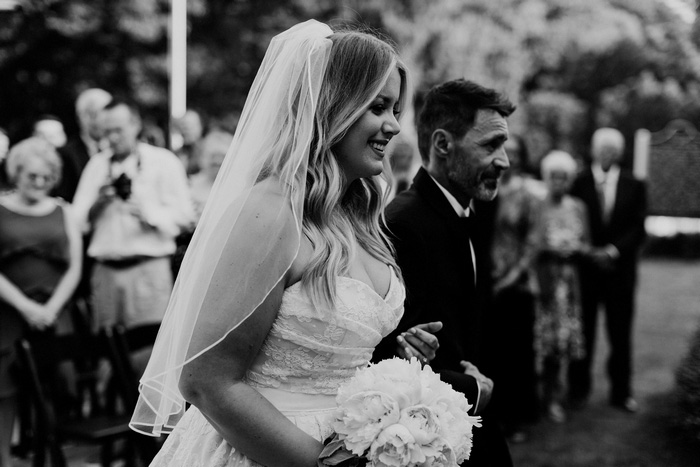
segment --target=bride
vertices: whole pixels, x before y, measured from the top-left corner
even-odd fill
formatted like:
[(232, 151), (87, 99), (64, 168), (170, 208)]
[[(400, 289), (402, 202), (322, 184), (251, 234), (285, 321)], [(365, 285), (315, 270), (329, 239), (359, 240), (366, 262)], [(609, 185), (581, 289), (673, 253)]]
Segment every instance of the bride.
[[(152, 466), (315, 466), (324, 439), (332, 433), (331, 424), (337, 388), (369, 363), (374, 346), (396, 326), (403, 312), (404, 289), (390, 246), (379, 222), (386, 198), (378, 177), (388, 177), (387, 143), (401, 130), (397, 118), (408, 97), (407, 71), (392, 46), (373, 35), (354, 31), (337, 32), (311, 19), (273, 38), (246, 102), (239, 126), (185, 259), (146, 373), (141, 381), (141, 395), (132, 420), (132, 429), (150, 434), (171, 433)], [(424, 362), (434, 357), (440, 322), (417, 326), (397, 340), (397, 353), (404, 358), (420, 357)], [(185, 400), (193, 404), (185, 413)]]

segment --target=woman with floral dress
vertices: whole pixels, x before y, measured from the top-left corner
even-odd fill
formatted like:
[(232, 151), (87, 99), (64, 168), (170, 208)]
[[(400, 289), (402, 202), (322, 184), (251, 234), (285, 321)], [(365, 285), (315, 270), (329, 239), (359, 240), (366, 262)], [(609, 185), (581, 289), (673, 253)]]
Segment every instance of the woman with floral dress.
[(578, 268), (578, 261), (588, 248), (589, 236), (585, 207), (581, 201), (567, 194), (576, 174), (577, 166), (572, 156), (562, 151), (551, 151), (541, 162), (542, 175), (549, 191), (540, 205), (536, 220), (537, 248), (536, 270), (539, 288), (534, 329), (536, 360), (542, 383), (542, 396), (549, 418), (556, 422), (563, 422), (566, 417), (561, 404), (563, 381), (562, 374), (569, 360), (583, 358), (585, 350), (581, 319), (581, 301)]

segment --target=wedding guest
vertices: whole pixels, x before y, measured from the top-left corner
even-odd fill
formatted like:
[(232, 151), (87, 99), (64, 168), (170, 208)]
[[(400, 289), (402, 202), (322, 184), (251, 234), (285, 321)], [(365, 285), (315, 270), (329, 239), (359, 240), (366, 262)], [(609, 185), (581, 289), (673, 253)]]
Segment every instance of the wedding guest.
[(582, 361), (571, 365), (569, 375), (570, 398), (573, 406), (582, 406), (587, 399), (592, 387), (592, 362), (595, 344), (599, 304), (604, 308), (606, 332), (610, 349), (607, 365), (607, 373), (611, 384), (609, 398), (610, 405), (632, 414), (638, 410), (638, 402), (633, 398), (632, 383), (632, 333), (638, 257), (646, 235), (644, 226), (647, 206), (645, 184), (620, 166), (624, 148), (624, 137), (618, 130), (611, 128), (599, 128), (593, 135), (591, 145), (592, 164), (574, 182), (572, 194), (580, 198), (586, 205), (591, 233), (592, 248), (589, 261), (584, 263), (582, 271), (583, 316), (586, 345), (586, 356)]
[(201, 216), (203, 210), (227, 152), (233, 138), (233, 135), (227, 132), (216, 130), (207, 134), (203, 139), (200, 144), (199, 171), (190, 177), (190, 188), (193, 200), (196, 218), (197, 222)]
[(7, 174), (16, 191), (0, 196), (0, 466), (10, 466), (10, 443), (17, 407), (17, 398), (20, 387), (16, 367), (15, 344), (32, 328), (41, 330), (58, 323), (63, 330), (70, 330), (69, 314), (62, 312), (68, 304), (79, 281), (82, 257), (82, 239), (68, 205), (59, 199), (50, 197), (49, 193), (61, 176), (61, 161), (53, 146), (42, 138), (32, 137), (13, 146), (7, 159)]
[(64, 129), (64, 125), (58, 117), (51, 115), (45, 115), (37, 119), (33, 126), (33, 136), (41, 137), (58, 149), (62, 148), (67, 143), (67, 137)]
[(565, 421), (566, 417), (562, 403), (564, 392), (564, 375), (568, 362), (582, 359), (585, 354), (585, 346), (581, 318), (581, 294), (578, 268), (581, 257), (587, 253), (589, 246), (589, 232), (586, 209), (582, 202), (568, 194), (577, 172), (577, 164), (571, 155), (562, 151), (552, 151), (541, 160), (541, 172), (547, 187), (547, 195), (538, 208), (536, 226), (536, 265), (539, 293), (537, 300), (535, 326), (535, 349), (543, 390), (543, 400), (549, 419), (559, 423)]
[(493, 388), (493, 381), (480, 371), (482, 324), (485, 311), (481, 306), (479, 282), (490, 273), (478, 255), (484, 254), (473, 224), (472, 200), (492, 201), (497, 192), (501, 175), (510, 165), (503, 145), (508, 138), (507, 118), (515, 109), (512, 103), (500, 93), (469, 81), (457, 79), (433, 87), (426, 95), (417, 121), (418, 143), (422, 164), (409, 189), (397, 195), (387, 208), (386, 213), (388, 227), (407, 289), (406, 310), (396, 331), (376, 349), (374, 360), (391, 357), (394, 335), (427, 320), (439, 320), (445, 326), (436, 334), (441, 345), (431, 366), (439, 373), (442, 379), (464, 394), (483, 419), (481, 428), (475, 431), (473, 448), (468, 466), (512, 466), (512, 461), (504, 437), (496, 423), (485, 410), (489, 402)]
[(165, 134), (160, 126), (151, 118), (145, 118), (142, 123), (142, 128), (139, 136), (139, 140), (152, 146), (164, 148), (166, 145), (166, 141)]
[[(272, 40), (250, 92), (235, 137), (185, 259), (145, 377), (131, 427), (154, 434), (173, 430), (152, 466), (232, 466), (304, 467), (316, 465), (325, 439), (331, 435), (338, 388), (368, 364), (374, 346), (396, 325), (402, 312), (404, 291), (390, 247), (380, 227), (383, 198), (379, 179), (387, 168), (386, 145), (401, 130), (397, 118), (408, 96), (407, 73), (393, 46), (372, 35), (353, 31), (335, 33), (327, 26), (312, 20), (293, 27)], [(415, 342), (415, 354), (428, 360), (434, 355), (435, 337), (417, 328), (404, 341)], [(193, 404), (185, 413), (185, 398)]]
[(408, 188), (412, 177), (415, 173), (414, 160), (415, 148), (408, 142), (400, 139), (391, 151), (390, 164), (394, 180), (392, 193), (392, 197)]
[(201, 141), (200, 169), (189, 178), (190, 188), (194, 210), (194, 218), (192, 224), (181, 233), (176, 239), (176, 250), (172, 259), (172, 265), (173, 277), (177, 277), (183, 259), (192, 237), (196, 225), (200, 219), (218, 173), (233, 137), (230, 133), (217, 130), (211, 132)]
[(100, 111), (111, 99), (111, 95), (102, 89), (92, 88), (81, 92), (76, 100), (75, 107), (79, 129), (79, 135), (71, 135), (66, 143), (59, 152), (63, 162), (63, 166), (61, 180), (53, 190), (52, 195), (62, 198), (68, 202), (72, 202), (82, 172), (90, 157), (104, 149), (101, 131), (97, 119)]
[[(535, 225), (537, 206), (545, 194), (545, 186), (528, 173), (529, 154), (524, 139), (518, 135), (511, 135), (504, 145), (511, 167), (503, 174), (497, 197), (492, 203), (482, 203), (478, 207), (480, 221), (487, 222), (488, 217), (493, 217), (490, 235), (491, 240), (492, 316), (495, 344), (492, 348), (493, 356), (494, 383), (498, 388), (492, 401), (510, 441), (523, 442), (526, 437), (525, 427), (538, 419), (537, 379), (535, 369), (534, 341), (535, 297), (537, 286), (533, 266), (535, 251)], [(493, 215), (488, 213), (493, 208)]]
[(176, 121), (176, 126), (182, 138), (182, 145), (175, 152), (185, 168), (188, 176), (192, 175), (198, 171), (200, 166), (199, 157), (199, 144), (202, 138), (204, 128), (199, 113), (189, 108), (182, 117)]
[(104, 108), (99, 117), (101, 131), (110, 148), (91, 157), (82, 174), (74, 200), (76, 216), (84, 230), (92, 232), (86, 255), (95, 260), (91, 275), (94, 330), (120, 323), (128, 328), (138, 324), (160, 322), (167, 306), (173, 282), (170, 266), (170, 257), (175, 250), (175, 237), (192, 222), (193, 216), (187, 180), (182, 166), (171, 151), (139, 142), (140, 118), (137, 107), (128, 101), (113, 99)]

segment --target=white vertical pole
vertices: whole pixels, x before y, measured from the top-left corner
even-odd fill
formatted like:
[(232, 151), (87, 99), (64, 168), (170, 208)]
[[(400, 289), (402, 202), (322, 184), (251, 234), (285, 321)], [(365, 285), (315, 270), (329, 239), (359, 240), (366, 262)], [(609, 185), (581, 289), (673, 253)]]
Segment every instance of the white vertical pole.
[(650, 146), (651, 142), (651, 133), (645, 129), (640, 129), (635, 132), (634, 149), (633, 172), (635, 176), (641, 179), (646, 179), (648, 175)]
[[(186, 79), (187, 65), (186, 61), (187, 53), (187, 0), (171, 0), (170, 48), (170, 107), (171, 129), (173, 121), (182, 117), (186, 111)], [(174, 143), (171, 139), (171, 147)]]

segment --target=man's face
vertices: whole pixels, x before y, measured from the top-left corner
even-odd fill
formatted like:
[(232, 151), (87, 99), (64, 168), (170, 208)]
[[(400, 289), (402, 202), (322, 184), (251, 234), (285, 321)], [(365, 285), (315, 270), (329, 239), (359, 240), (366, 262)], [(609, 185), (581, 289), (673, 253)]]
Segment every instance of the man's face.
[(489, 109), (481, 109), (477, 112), (474, 124), (463, 137), (454, 141), (455, 148), (447, 161), (447, 177), (453, 188), (458, 190), (471, 199), (476, 199), (482, 201), (492, 201), (497, 193), (499, 180), (503, 172), (509, 168), (509, 162), (503, 145), (508, 138), (508, 128), (505, 118), (496, 111)]
[(180, 130), (185, 144), (195, 144), (202, 136), (202, 132), (203, 130), (201, 120), (198, 114), (192, 111), (187, 111), (179, 123)]
[(606, 172), (610, 169), (612, 165), (618, 162), (623, 152), (616, 145), (608, 143), (603, 143), (594, 148), (592, 152), (593, 160), (599, 163), (604, 172)]
[(98, 142), (102, 137), (102, 129), (100, 125), (100, 119), (101, 109), (95, 105), (87, 108), (81, 116), (81, 124), (91, 139)]
[(103, 110), (100, 115), (99, 119), (100, 125), (103, 135), (107, 140), (114, 155), (119, 156), (127, 156), (132, 152), (136, 145), (140, 127), (139, 121), (130, 111), (126, 105), (119, 105), (113, 108)]

